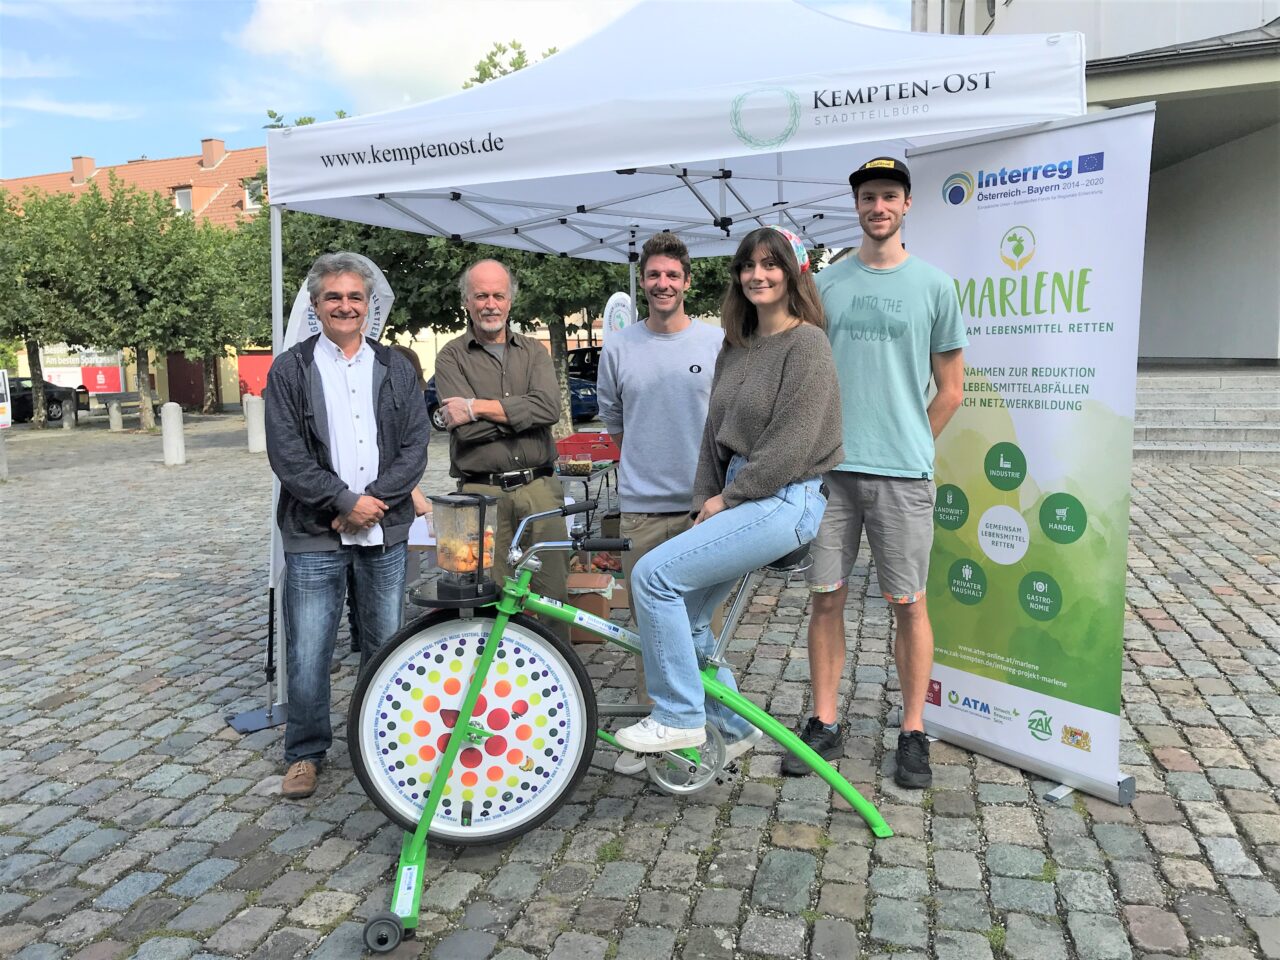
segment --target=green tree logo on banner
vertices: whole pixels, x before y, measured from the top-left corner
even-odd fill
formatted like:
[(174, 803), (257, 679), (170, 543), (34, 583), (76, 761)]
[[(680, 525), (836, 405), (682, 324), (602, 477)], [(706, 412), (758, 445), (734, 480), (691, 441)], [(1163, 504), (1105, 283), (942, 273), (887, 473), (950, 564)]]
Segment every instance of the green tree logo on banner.
[[(793, 91), (782, 87), (763, 87), (737, 95), (732, 102), (730, 114), (730, 125), (735, 135), (746, 145), (759, 150), (780, 146), (792, 138), (798, 129), (801, 115), (801, 106), (799, 98)], [(744, 113), (752, 113), (753, 127), (750, 131), (744, 123)], [(785, 115), (779, 128), (773, 118), (777, 112)], [(769, 125), (776, 126), (777, 132), (769, 132)], [(769, 124), (760, 123), (767, 117)]]
[(1016, 226), (1009, 229), (1002, 238), (1000, 248), (1000, 258), (1011, 270), (1021, 270), (1034, 257), (1036, 246), (1036, 240), (1033, 232), (1025, 226)]

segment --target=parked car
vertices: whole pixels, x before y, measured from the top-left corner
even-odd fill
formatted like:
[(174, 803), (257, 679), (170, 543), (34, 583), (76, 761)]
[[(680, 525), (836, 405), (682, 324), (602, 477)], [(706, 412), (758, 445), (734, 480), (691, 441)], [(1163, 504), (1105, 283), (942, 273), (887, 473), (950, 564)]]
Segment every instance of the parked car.
[[(8, 382), (10, 387), (12, 408), (12, 418), (15, 423), (27, 422), (33, 419), (34, 411), (33, 378), (28, 377), (10, 377)], [(78, 403), (78, 393), (75, 389), (59, 386), (46, 380), (44, 383), (47, 420), (52, 422), (61, 421), (65, 411), (73, 415)]]
[[(575, 422), (596, 419), (598, 412), (595, 384), (579, 377), (569, 376), (572, 420)], [(425, 393), (431, 423), (436, 430), (442, 431), (446, 429), (441, 412), (434, 377), (428, 380)]]
[(589, 382), (593, 384), (597, 382), (599, 361), (601, 346), (589, 346), (568, 351), (567, 360), (567, 371), (570, 377), (576, 377)]

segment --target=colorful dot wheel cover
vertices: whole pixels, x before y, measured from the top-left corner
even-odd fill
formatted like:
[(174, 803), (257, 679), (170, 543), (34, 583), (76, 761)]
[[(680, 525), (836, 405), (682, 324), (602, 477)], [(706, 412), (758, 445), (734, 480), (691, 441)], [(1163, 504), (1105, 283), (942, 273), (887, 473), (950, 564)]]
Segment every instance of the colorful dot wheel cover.
[[(577, 769), (585, 740), (595, 733), (586, 729), (586, 712), (570, 667), (554, 646), (513, 623), (506, 630), (472, 714), (473, 725), (481, 730), (461, 747), (430, 831), (440, 838), (501, 833), (537, 814), (546, 803), (554, 800)], [(437, 623), (401, 645), (372, 677), (361, 710), (361, 744), (366, 770), (382, 798), (411, 821), (418, 820), (453, 729), (464, 720), (458, 715), (475, 665), (492, 625), (491, 619)]]

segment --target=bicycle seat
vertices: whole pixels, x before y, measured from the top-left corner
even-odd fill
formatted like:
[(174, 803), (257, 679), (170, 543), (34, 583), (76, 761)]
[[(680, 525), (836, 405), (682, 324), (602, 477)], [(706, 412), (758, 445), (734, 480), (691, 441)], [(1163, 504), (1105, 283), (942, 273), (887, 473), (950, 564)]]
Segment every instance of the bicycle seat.
[(810, 563), (809, 551), (811, 543), (805, 543), (765, 566), (770, 570), (779, 573), (793, 573), (807, 569)]

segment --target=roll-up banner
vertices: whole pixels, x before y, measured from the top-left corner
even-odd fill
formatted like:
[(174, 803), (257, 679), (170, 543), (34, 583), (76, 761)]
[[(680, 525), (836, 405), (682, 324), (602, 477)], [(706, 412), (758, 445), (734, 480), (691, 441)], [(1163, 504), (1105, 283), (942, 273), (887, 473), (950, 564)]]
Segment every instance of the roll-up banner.
[(1118, 803), (1132, 799), (1132, 780), (1119, 773), (1119, 740), (1130, 478), (1145, 227), (1154, 109), (1148, 105), (1038, 126), (1033, 132), (920, 150), (909, 157), (914, 193), (905, 238), (909, 250), (952, 275), (968, 330), (963, 404), (937, 442), (935, 534), (927, 589), (937, 651), (925, 714), (928, 733)]

